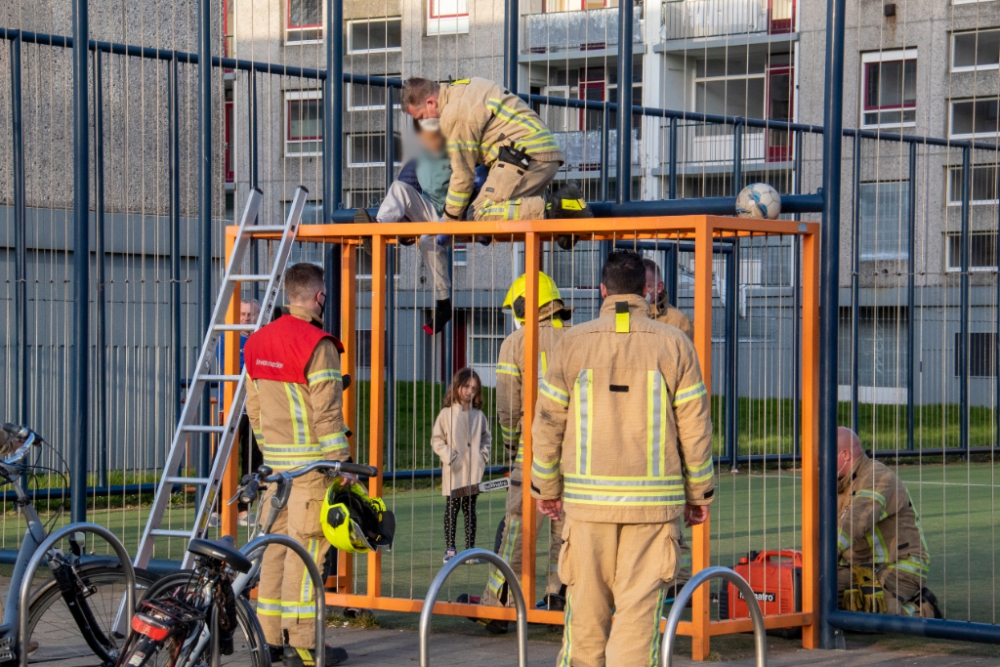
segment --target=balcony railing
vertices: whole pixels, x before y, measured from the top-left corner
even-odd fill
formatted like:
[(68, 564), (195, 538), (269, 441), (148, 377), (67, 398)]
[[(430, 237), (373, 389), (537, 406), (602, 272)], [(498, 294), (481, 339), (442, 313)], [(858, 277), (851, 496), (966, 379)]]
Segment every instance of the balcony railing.
[[(524, 37), (522, 51), (533, 53), (547, 53), (580, 50), (595, 50), (618, 47), (618, 8), (604, 9), (537, 14), (525, 16)], [(633, 44), (640, 44), (642, 40), (642, 33), (640, 29), (641, 6), (637, 5), (633, 15)]]
[(667, 0), (663, 5), (663, 24), (660, 37), (666, 40), (752, 34), (773, 34), (790, 32), (794, 25), (795, 0)]

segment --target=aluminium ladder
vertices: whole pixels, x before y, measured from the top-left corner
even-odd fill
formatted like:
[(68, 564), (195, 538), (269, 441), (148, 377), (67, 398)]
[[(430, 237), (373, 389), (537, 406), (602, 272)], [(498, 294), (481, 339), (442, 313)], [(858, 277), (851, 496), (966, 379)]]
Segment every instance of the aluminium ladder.
[[(299, 228), (308, 190), (300, 185), (295, 192), (285, 225), (264, 226), (256, 224), (263, 193), (257, 188), (251, 189), (240, 223), (236, 240), (221, 285), (209, 327), (202, 345), (176, 430), (170, 447), (134, 563), (136, 567), (146, 567), (151, 559), (156, 537), (174, 537), (188, 540), (205, 537), (236, 435), (246, 396), (243, 371), (237, 375), (214, 374), (210, 372), (222, 334), (230, 332), (254, 332), (268, 322), (276, 304), (286, 264)], [(225, 319), (236, 284), (245, 282), (267, 283), (262, 295), (257, 322), (252, 324), (226, 324)], [(199, 487), (202, 491), (192, 526), (181, 528), (161, 528), (174, 485)], [(188, 438), (214, 433), (218, 438), (209, 477), (191, 477), (180, 474), (180, 466), (186, 455)], [(218, 425), (196, 423), (206, 387), (211, 383), (236, 383), (236, 389), (232, 400), (226, 408), (224, 424)], [(270, 272), (258, 274), (239, 274), (254, 234), (282, 234)], [(183, 568), (191, 567), (193, 558), (191, 553), (185, 550)]]

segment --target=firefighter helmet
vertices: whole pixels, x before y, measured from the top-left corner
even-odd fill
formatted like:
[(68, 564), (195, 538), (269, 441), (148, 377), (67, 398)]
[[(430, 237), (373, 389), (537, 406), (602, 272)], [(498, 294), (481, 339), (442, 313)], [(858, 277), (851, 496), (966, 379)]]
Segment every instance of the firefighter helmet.
[[(525, 318), (525, 308), (526, 276), (523, 274), (513, 282), (506, 295), (502, 308), (506, 310), (511, 310), (514, 316), (518, 321), (523, 323)], [(561, 296), (558, 286), (548, 275), (540, 271), (538, 275), (539, 289), (539, 299), (538, 303), (539, 309), (554, 301), (561, 301)]]
[(328, 489), (321, 508), (321, 523), (323, 532), (327, 540), (337, 549), (349, 553), (365, 553), (381, 548), (391, 549), (395, 528), (395, 518), (393, 513), (387, 510), (383, 500), (378, 497), (369, 497), (364, 487), (357, 483), (346, 485), (342, 479), (336, 479)]

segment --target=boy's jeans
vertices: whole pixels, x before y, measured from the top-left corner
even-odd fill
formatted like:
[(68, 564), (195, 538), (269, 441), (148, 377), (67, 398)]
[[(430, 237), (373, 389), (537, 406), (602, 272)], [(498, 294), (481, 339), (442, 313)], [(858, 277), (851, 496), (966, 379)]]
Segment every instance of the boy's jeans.
[[(432, 202), (406, 183), (396, 181), (391, 184), (376, 216), (377, 222), (433, 222), (439, 219)], [(418, 247), (422, 257), (432, 276), (435, 300), (449, 299), (451, 286), (448, 273), (446, 248), (437, 244), (435, 235), (423, 235), (419, 237)]]

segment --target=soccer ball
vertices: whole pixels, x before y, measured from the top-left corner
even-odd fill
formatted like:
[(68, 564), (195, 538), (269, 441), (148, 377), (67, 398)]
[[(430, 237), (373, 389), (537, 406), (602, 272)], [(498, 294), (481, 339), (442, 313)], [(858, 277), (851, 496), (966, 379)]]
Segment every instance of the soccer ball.
[(736, 199), (736, 208), (737, 216), (743, 218), (768, 219), (777, 219), (781, 212), (781, 199), (779, 193), (771, 186), (765, 183), (754, 183), (741, 190)]

